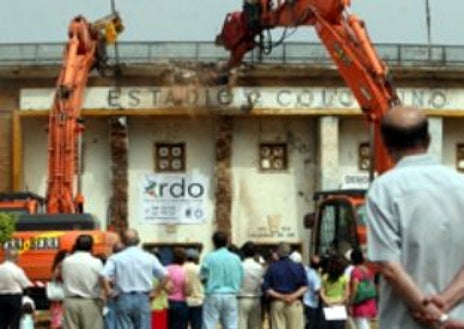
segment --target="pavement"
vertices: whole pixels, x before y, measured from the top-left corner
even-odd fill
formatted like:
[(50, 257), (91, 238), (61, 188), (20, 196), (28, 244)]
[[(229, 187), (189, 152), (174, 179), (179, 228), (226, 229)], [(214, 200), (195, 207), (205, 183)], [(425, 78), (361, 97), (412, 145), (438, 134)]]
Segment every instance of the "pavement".
[[(36, 325), (35, 329), (49, 329), (50, 324), (49, 319), (49, 311), (39, 311), (37, 312), (36, 321)], [(377, 320), (372, 320), (371, 323), (371, 328), (369, 329), (377, 329), (378, 325)], [(355, 327), (351, 326), (350, 326), (349, 322), (347, 322), (346, 329), (356, 329)], [(262, 328), (263, 329), (269, 329), (269, 328), (266, 322), (265, 322)], [(217, 328), (220, 329), (220, 327)]]
[(36, 318), (35, 329), (49, 329), (50, 327), (50, 316), (49, 311), (45, 311), (41, 310), (39, 311), (37, 311)]

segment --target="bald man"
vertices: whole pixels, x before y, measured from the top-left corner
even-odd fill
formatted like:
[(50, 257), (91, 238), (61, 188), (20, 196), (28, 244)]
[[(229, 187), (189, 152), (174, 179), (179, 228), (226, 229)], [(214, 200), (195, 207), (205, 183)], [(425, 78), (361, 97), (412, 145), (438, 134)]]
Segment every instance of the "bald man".
[(5, 250), (5, 258), (4, 262), (0, 264), (0, 329), (4, 329), (8, 328), (15, 329), (19, 328), (21, 314), (21, 310), (23, 290), (32, 285), (24, 272), (17, 264), (19, 254), (17, 250)]
[[(368, 258), (378, 264), (383, 278), (381, 283), (379, 329), (423, 328), (420, 324), (414, 321), (411, 310), (427, 314), (437, 323), (446, 321), (446, 309), (440, 309), (433, 303), (423, 303), (425, 296), (443, 292), (464, 264), (464, 177), (442, 165), (427, 152), (431, 140), (428, 129), (428, 121), (423, 111), (412, 107), (395, 107), (385, 115), (381, 123), (381, 130), (384, 143), (395, 164), (393, 169), (377, 178), (370, 187), (367, 197), (368, 241)], [(449, 309), (450, 314), (453, 318), (464, 319), (464, 303)]]
[[(168, 274), (166, 270), (155, 256), (143, 250), (137, 246), (140, 242), (138, 232), (132, 229), (128, 229), (124, 234), (123, 239), (125, 249), (109, 257), (101, 273), (104, 289), (108, 298), (115, 298), (116, 318), (116, 329), (123, 329), (129, 328), (138, 329), (150, 329), (151, 310), (150, 309), (150, 297), (159, 293), (159, 290), (163, 288), (168, 278)], [(153, 280), (155, 276), (160, 280), (157, 290), (153, 292)]]

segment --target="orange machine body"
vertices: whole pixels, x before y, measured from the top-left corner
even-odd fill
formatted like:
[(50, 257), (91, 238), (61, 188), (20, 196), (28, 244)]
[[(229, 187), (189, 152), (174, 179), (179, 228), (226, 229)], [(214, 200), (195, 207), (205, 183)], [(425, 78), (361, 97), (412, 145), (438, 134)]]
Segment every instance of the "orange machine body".
[(32, 280), (35, 285), (40, 285), (40, 283), (50, 281), (52, 273), (51, 266), (56, 253), (60, 250), (72, 251), (74, 243), (77, 237), (82, 234), (92, 235), (94, 242), (93, 254), (105, 258), (111, 254), (112, 247), (117, 240), (117, 236), (115, 233), (93, 230), (88, 231), (84, 230), (74, 231), (30, 231), (16, 232), (12, 240), (4, 244), (3, 249), (0, 250), (0, 259), (3, 259), (4, 249), (13, 248), (20, 252), (19, 264), (25, 271), (28, 277)]
[(83, 95), (90, 71), (96, 60), (97, 42), (97, 34), (92, 35), (90, 25), (83, 17), (79, 16), (72, 20), (69, 29), (69, 41), (64, 51), (62, 69), (58, 78), (55, 96), (49, 119), (49, 154), (47, 192), (47, 213), (53, 214), (62, 213), (75, 213), (83, 211), (84, 198), (79, 190), (75, 196), (75, 175), (78, 170), (78, 145), (83, 129), (82, 121), (80, 117), (83, 99)]

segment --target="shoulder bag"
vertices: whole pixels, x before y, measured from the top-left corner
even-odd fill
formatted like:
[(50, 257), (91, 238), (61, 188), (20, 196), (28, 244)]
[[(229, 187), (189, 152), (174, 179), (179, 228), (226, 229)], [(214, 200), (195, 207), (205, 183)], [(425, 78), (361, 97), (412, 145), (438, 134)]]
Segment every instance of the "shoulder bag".
[(353, 299), (353, 304), (359, 304), (371, 299), (373, 299), (377, 297), (377, 290), (375, 285), (373, 281), (364, 273), (364, 278), (359, 281), (357, 286), (357, 290), (355, 295)]
[(54, 280), (51, 281), (46, 284), (46, 292), (47, 298), (51, 301), (63, 301), (64, 299), (64, 291), (62, 282)]

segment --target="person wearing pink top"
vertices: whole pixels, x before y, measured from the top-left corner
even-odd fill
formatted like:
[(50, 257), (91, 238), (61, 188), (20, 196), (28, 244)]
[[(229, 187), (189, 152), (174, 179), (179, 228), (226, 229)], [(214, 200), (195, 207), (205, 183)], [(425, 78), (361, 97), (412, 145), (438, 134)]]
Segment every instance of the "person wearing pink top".
[(184, 249), (180, 248), (175, 248), (173, 251), (173, 264), (166, 267), (169, 275), (169, 281), (167, 286), (169, 307), (168, 314), (168, 329), (187, 329), (188, 325), (188, 306), (186, 302), (186, 297), (188, 294), (188, 283), (185, 269), (183, 267), (186, 257)]

